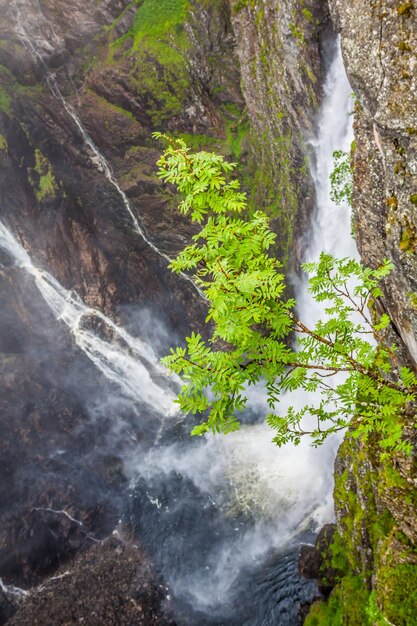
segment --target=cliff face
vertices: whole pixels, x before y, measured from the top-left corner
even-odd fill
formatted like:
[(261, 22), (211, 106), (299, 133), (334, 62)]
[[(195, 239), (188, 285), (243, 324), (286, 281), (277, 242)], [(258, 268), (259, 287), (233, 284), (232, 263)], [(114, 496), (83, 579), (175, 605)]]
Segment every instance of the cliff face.
[[(155, 163), (160, 149), (151, 138), (151, 130), (163, 128), (173, 133), (205, 133), (228, 153), (233, 134), (230, 130), (230, 143), (226, 138), (226, 125), (232, 126), (243, 106), (237, 68), (227, 72), (229, 82), (224, 84), (222, 71), (210, 72), (210, 68), (194, 62), (194, 56), (210, 57), (211, 64), (227, 69), (228, 63), (220, 64), (216, 56), (221, 55), (233, 65), (230, 25), (221, 7), (203, 13), (198, 27), (205, 29), (206, 38), (202, 43), (190, 24), (186, 33), (181, 6), (171, 20), (178, 21), (179, 44), (190, 53), (185, 59), (185, 50), (176, 51), (169, 34), (143, 32), (135, 26), (137, 3), (109, 2), (83, 9), (81, 3), (74, 3), (62, 10), (59, 2), (21, 2), (3, 3), (1, 10), (7, 17), (2, 24), (3, 77), (2, 90), (2, 215), (20, 236), (37, 261), (50, 269), (63, 284), (75, 289), (87, 303), (109, 312), (121, 304), (138, 303), (165, 308), (171, 325), (187, 327), (192, 319), (201, 317), (192, 288), (166, 271), (167, 262), (163, 254), (174, 254), (188, 228), (169, 207), (167, 196), (155, 176)], [(110, 181), (97, 154), (89, 145), (71, 114), (73, 110), (115, 175)], [(134, 219), (162, 253), (158, 254), (135, 227)], [(115, 183), (116, 179), (129, 198), (131, 213)], [(141, 280), (127, 280), (128, 276), (140, 276)]]
[(328, 11), (325, 3), (312, 0), (304, 2), (268, 0), (250, 1), (233, 0), (232, 5), (232, 23), (236, 37), (242, 80), (242, 88), (251, 122), (250, 143), (250, 161), (253, 165), (254, 179), (250, 189), (252, 202), (257, 206), (265, 206), (274, 219), (275, 228), (279, 235), (279, 246), (278, 255), (285, 263), (291, 254), (291, 261), (300, 261), (299, 235), (305, 232), (311, 210), (314, 204), (314, 194), (309, 177), (305, 140), (312, 131), (314, 117), (320, 98), (324, 71), (323, 52), (324, 34), (329, 25)]
[[(203, 321), (206, 308), (190, 283), (166, 270), (168, 261), (192, 234), (190, 226), (177, 214), (175, 197), (154, 175), (161, 146), (150, 137), (154, 129), (184, 138), (192, 148), (206, 147), (243, 162), (239, 175), (252, 200), (270, 209), (280, 234), (280, 255), (287, 260), (299, 219), (305, 220), (312, 201), (301, 137), (308, 129), (321, 92), (320, 38), (328, 19), (321, 2), (202, 0), (106, 0), (97, 2), (50, 0), (0, 0), (0, 217), (29, 252), (35, 264), (53, 274), (63, 286), (139, 335), (144, 333), (142, 321), (135, 316), (142, 307), (167, 326), (168, 332), (182, 335)], [(108, 534), (115, 525), (126, 485), (122, 459), (128, 441), (145, 441), (149, 434), (138, 424), (137, 415), (126, 412), (127, 434), (114, 445), (113, 412), (91, 421), (91, 407), (110, 392), (94, 367), (48, 310), (25, 271), (11, 267), (10, 258), (2, 254), (1, 358), (0, 382), (2, 389), (0, 576), (7, 583), (29, 586), (38, 584), (75, 554)], [(13, 622), (34, 623), (36, 603)], [(0, 623), (2, 606), (11, 611), (3, 594), (0, 598)], [(94, 598), (85, 602), (86, 617)]]
[(356, 124), (357, 149), (354, 164), (356, 178), (354, 207), (359, 250), (364, 262), (373, 266), (378, 265), (386, 255), (394, 261), (395, 267), (385, 286), (387, 311), (415, 363), (417, 362), (417, 309), (412, 295), (417, 289), (416, 231), (417, 199), (416, 194), (417, 152), (417, 80), (415, 64), (417, 14), (411, 4), (385, 1), (366, 7), (353, 3), (333, 2), (332, 9), (335, 20), (342, 33), (342, 45), (349, 77), (359, 102)]
[[(382, 305), (392, 319), (391, 338), (399, 347), (398, 362), (415, 368), (417, 355), (416, 348), (417, 312), (416, 308), (417, 264), (416, 250), (417, 198), (417, 79), (415, 52), (417, 48), (417, 8), (410, 2), (383, 1), (372, 3), (356, 1), (331, 0), (330, 6), (333, 19), (342, 39), (342, 47), (348, 74), (357, 98), (355, 123), (354, 174), (354, 220), (358, 247), (364, 263), (375, 268), (385, 257), (393, 260), (395, 268), (384, 283)], [(310, 626), (330, 623), (352, 625), (393, 623), (397, 626), (408, 626), (415, 623), (417, 576), (417, 526), (415, 513), (417, 502), (417, 470), (415, 456), (405, 457), (398, 455), (382, 460), (377, 435), (362, 445), (348, 436), (339, 451), (335, 466), (336, 474), (335, 501), (338, 533), (330, 559), (339, 571), (340, 579), (327, 604), (314, 607), (307, 622)], [(415, 442), (415, 425), (405, 423), (404, 434)]]
[[(26, 244), (63, 284), (74, 287), (87, 302), (109, 312), (123, 302), (145, 302), (150, 306), (164, 301), (172, 323), (199, 318), (196, 308), (184, 305), (193, 301), (186, 286), (165, 271), (166, 263), (137, 233), (119, 192), (103, 174), (103, 169), (68, 111), (71, 107), (111, 168), (143, 229), (163, 252), (173, 255), (191, 231), (172, 208), (175, 202), (155, 179), (155, 162), (161, 147), (151, 140), (152, 130), (164, 130), (184, 137), (193, 148), (209, 147), (246, 163), (240, 174), (253, 202), (266, 207), (276, 220), (281, 258), (288, 259), (298, 221), (305, 220), (313, 201), (302, 142), (320, 96), (322, 69), (319, 51), (321, 33), (327, 18), (318, 2), (234, 2), (220, 1), (134, 2), (111, 0), (87, 6), (72, 1), (63, 10), (59, 1), (2, 0), (0, 8), (4, 17), (0, 26), (1, 111), (3, 215)], [(55, 85), (46, 84), (46, 75), (53, 73)], [(125, 276), (142, 275), (140, 285)], [(57, 86), (66, 100), (66, 109), (56, 90)]]

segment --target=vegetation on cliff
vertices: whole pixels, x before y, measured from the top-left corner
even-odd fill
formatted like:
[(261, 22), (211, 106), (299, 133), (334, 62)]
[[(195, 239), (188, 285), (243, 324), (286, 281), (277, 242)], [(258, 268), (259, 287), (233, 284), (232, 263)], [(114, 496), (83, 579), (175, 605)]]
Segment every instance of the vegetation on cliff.
[[(328, 587), (334, 587), (327, 601), (323, 600), (313, 604), (304, 626), (386, 626), (390, 624), (397, 626), (413, 626), (415, 622), (415, 608), (417, 604), (417, 564), (415, 547), (415, 529), (407, 524), (404, 508), (410, 507), (411, 513), (417, 504), (415, 487), (410, 479), (415, 469), (415, 458), (395, 453), (380, 459), (378, 438), (374, 435), (367, 443), (359, 442), (349, 433), (346, 437), (338, 453), (335, 477), (335, 506), (337, 518), (337, 530), (327, 554), (323, 554), (322, 569), (323, 575), (330, 570), (334, 575)], [(406, 457), (409, 468), (408, 476), (397, 469)], [(383, 504), (384, 500), (392, 503), (394, 514)]]
[[(268, 254), (276, 236), (270, 231), (266, 215), (258, 210), (249, 220), (244, 218), (247, 200), (237, 181), (227, 179), (234, 166), (217, 155), (202, 152), (192, 155), (183, 142), (168, 140), (169, 146), (159, 161), (160, 178), (176, 186), (183, 198), (179, 209), (202, 227), (171, 266), (174, 271), (195, 271), (195, 280), (210, 302), (207, 320), (214, 326), (209, 342), (194, 334), (163, 361), (185, 380), (178, 400), (183, 411), (199, 415), (205, 420), (192, 431), (200, 435), (207, 431), (227, 432), (240, 427), (235, 413), (245, 409), (247, 385), (264, 384), (270, 408), (274, 410), (283, 391), (296, 390), (320, 395), (317, 405), (308, 404), (300, 410), (289, 409), (285, 417), (272, 412), (267, 419), (277, 433), (274, 440), (280, 445), (292, 440), (296, 445), (307, 433), (315, 444), (321, 443), (329, 433), (350, 427), (337, 459), (335, 496), (338, 530), (324, 560), (323, 572), (334, 571), (334, 580), (325, 583), (333, 591), (328, 601), (316, 603), (307, 619), (307, 626), (381, 626), (392, 623), (401, 626), (413, 625), (417, 583), (413, 532), (402, 516), (380, 502), (398, 499), (415, 507), (415, 488), (412, 482), (414, 429), (409, 427), (415, 413), (416, 376), (400, 363), (388, 331), (390, 320), (387, 314), (377, 315), (378, 301), (382, 294), (379, 284), (389, 273), (393, 265), (387, 261), (375, 271), (348, 259), (338, 260), (323, 254), (318, 263), (304, 266), (310, 277), (310, 291), (316, 300), (326, 303), (326, 319), (310, 329), (295, 313), (295, 301), (283, 298), (284, 281), (279, 262)], [(334, 200), (351, 197), (350, 166), (343, 154), (338, 154), (333, 179)], [(346, 379), (331, 385), (332, 376), (343, 371)], [(406, 476), (395, 468), (404, 466), (404, 459), (408, 459), (409, 471)], [(305, 428), (304, 416), (313, 416), (316, 424)], [(295, 351), (289, 344), (294, 335), (298, 338)]]
[[(298, 444), (302, 435), (309, 435), (314, 445), (321, 444), (328, 435), (351, 425), (355, 436), (365, 440), (377, 431), (382, 449), (409, 452), (412, 444), (403, 436), (402, 420), (412, 410), (417, 384), (416, 376), (406, 367), (400, 368), (398, 382), (390, 378), (391, 361), (395, 359), (395, 345), (382, 347), (384, 332), (390, 321), (386, 313), (373, 322), (368, 313), (368, 302), (381, 296), (379, 282), (390, 272), (392, 265), (386, 261), (378, 270), (371, 270), (350, 259), (337, 260), (323, 253), (318, 262), (303, 266), (310, 277), (310, 292), (315, 300), (325, 304), (326, 317), (311, 328), (296, 316), (294, 299), (283, 299), (285, 285), (279, 262), (268, 254), (276, 235), (270, 231), (266, 215), (258, 210), (248, 221), (237, 216), (246, 209), (246, 195), (240, 191), (238, 180), (228, 180), (227, 174), (235, 167), (220, 156), (204, 152), (191, 154), (182, 140), (169, 142), (169, 146), (159, 161), (160, 177), (177, 187), (183, 198), (179, 209), (202, 227), (193, 240), (170, 265), (174, 271), (195, 271), (195, 281), (209, 301), (208, 320), (215, 326), (209, 343), (194, 334), (186, 340), (188, 346), (176, 348), (163, 362), (184, 379), (178, 401), (183, 411), (206, 416), (193, 432), (200, 435), (208, 431), (229, 432), (239, 427), (236, 413), (246, 408), (246, 388), (259, 382), (265, 387), (268, 404), (273, 412), (266, 419), (276, 432), (274, 441), (279, 445), (289, 442)], [(301, 409), (290, 407), (284, 417), (275, 412), (281, 394), (288, 390), (300, 390), (309, 398)], [(296, 350), (290, 347), (289, 338), (292, 333), (297, 337)], [(342, 381), (332, 382), (337, 373), (345, 374)], [(314, 418), (314, 423), (306, 426), (304, 417)]]

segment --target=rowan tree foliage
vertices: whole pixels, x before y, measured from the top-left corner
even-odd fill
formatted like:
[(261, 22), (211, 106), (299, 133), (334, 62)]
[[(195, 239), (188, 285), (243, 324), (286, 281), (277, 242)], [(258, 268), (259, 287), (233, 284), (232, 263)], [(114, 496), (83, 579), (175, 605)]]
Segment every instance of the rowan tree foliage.
[[(366, 439), (371, 432), (379, 432), (381, 445), (388, 450), (410, 451), (411, 443), (403, 438), (402, 424), (405, 417), (413, 413), (417, 389), (417, 380), (413, 372), (403, 366), (392, 376), (396, 346), (384, 343), (384, 332), (390, 321), (386, 314), (374, 321), (368, 313), (368, 303), (381, 297), (379, 282), (393, 269), (390, 260), (374, 271), (349, 258), (337, 259), (323, 252), (318, 262), (304, 265), (309, 278), (309, 290), (316, 301), (324, 303), (325, 315), (312, 327), (297, 316), (295, 300), (284, 296), (285, 284), (280, 262), (269, 253), (277, 235), (270, 231), (267, 215), (257, 210), (250, 219), (245, 218), (246, 196), (240, 189), (238, 180), (229, 178), (235, 165), (224, 160), (222, 156), (205, 152), (191, 153), (182, 140), (173, 140), (157, 132), (156, 137), (165, 139), (169, 145), (158, 162), (160, 179), (176, 187), (183, 198), (178, 209), (202, 226), (189, 245), (170, 264), (174, 272), (191, 272), (197, 285), (207, 298), (209, 307), (207, 321), (211, 320), (213, 329), (210, 339), (206, 342), (198, 333), (186, 338), (186, 347), (176, 347), (162, 362), (181, 377), (184, 383), (178, 398), (182, 411), (198, 415), (201, 421), (193, 430), (193, 434), (201, 435), (208, 431), (228, 433), (239, 428), (238, 414), (246, 408), (248, 386), (263, 384), (271, 412), (265, 417), (275, 432), (274, 441), (279, 445), (291, 442), (298, 445), (303, 435), (309, 435), (314, 446), (322, 443), (328, 435), (351, 424), (354, 434)], [(282, 393), (299, 390), (313, 399), (300, 409), (291, 407), (284, 413), (279, 412)]]
[[(340, 150), (336, 150), (333, 154), (333, 160), (334, 166), (330, 175), (331, 187), (330, 197), (335, 204), (340, 204), (346, 200), (351, 206), (352, 202), (353, 186), (352, 173), (352, 155), (347, 152)], [(354, 149), (354, 143), (352, 143), (351, 154)]]

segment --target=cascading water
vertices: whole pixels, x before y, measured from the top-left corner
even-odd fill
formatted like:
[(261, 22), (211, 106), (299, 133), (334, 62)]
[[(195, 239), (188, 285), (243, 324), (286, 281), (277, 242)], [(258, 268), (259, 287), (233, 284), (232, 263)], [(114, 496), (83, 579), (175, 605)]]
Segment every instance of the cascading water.
[[(339, 51), (329, 69), (325, 87), (325, 97), (320, 112), (316, 135), (309, 143), (312, 150), (311, 171), (316, 194), (317, 210), (312, 223), (303, 260), (307, 262), (316, 262), (322, 250), (339, 258), (347, 257), (358, 258), (356, 244), (351, 234), (351, 213), (348, 206), (335, 206), (330, 197), (330, 175), (333, 168), (333, 153), (337, 150), (350, 151), (353, 138), (353, 129), (350, 120), (353, 106), (352, 91), (345, 74), (342, 56)], [(323, 314), (322, 307), (314, 301), (304, 287), (300, 285), (297, 299), (300, 316), (308, 320), (311, 325)]]
[[(244, 425), (239, 432), (223, 437), (207, 437), (204, 442), (166, 444), (151, 450), (137, 462), (131, 461), (137, 475), (132, 497), (132, 514), (141, 537), (148, 541), (159, 565), (170, 583), (183, 611), (191, 623), (208, 625), (227, 624), (261, 626), (273, 623), (291, 626), (297, 622), (297, 607), (312, 589), (297, 576), (297, 544), (308, 538), (307, 531), (332, 519), (333, 460), (338, 441), (335, 437), (319, 449), (312, 449), (305, 440), (298, 448), (287, 446), (279, 450), (271, 444), (272, 432), (263, 424)], [(340, 257), (358, 255), (351, 235), (349, 206), (336, 207), (330, 199), (330, 174), (333, 164), (333, 152), (337, 149), (349, 150), (352, 139), (350, 88), (338, 47), (326, 77), (324, 101), (319, 114), (316, 136), (311, 139), (312, 163), (311, 169), (316, 191), (317, 206), (304, 256), (304, 261), (316, 261), (322, 250)], [(308, 294), (305, 282), (301, 281), (296, 287), (299, 316), (311, 325), (323, 315), (323, 310)], [(284, 411), (287, 405), (305, 406), (307, 400), (305, 394), (284, 396), (280, 405)], [(255, 413), (261, 411), (263, 399), (255, 391), (252, 396), (252, 407)], [(154, 522), (148, 525), (149, 516)]]
[[(60, 89), (54, 73), (49, 70), (42, 56), (33, 42), (24, 23), (19, 6), (16, 0), (13, 0), (13, 5), (15, 9), (17, 24), (17, 31), (23, 43), (28, 49), (35, 62), (39, 64), (43, 68), (45, 75), (45, 79), (52, 93), (62, 104), (66, 112), (73, 121), (91, 155), (91, 160), (95, 165), (104, 175), (109, 182), (116, 190), (122, 202), (124, 208), (130, 216), (135, 230), (142, 239), (159, 257), (163, 259), (169, 264), (172, 259), (155, 245), (149, 238), (140, 224), (134, 212), (127, 196), (118, 183), (105, 156), (101, 153), (84, 127), (80, 119), (73, 108), (64, 97)], [(191, 278), (181, 271), (179, 275), (185, 280), (190, 283), (200, 296), (204, 299), (206, 299), (203, 293), (195, 284)], [(38, 2), (37, 4), (38, 10), (42, 21), (49, 23), (44, 17)], [(51, 30), (57, 40), (59, 39), (54, 32), (51, 25)]]
[[(337, 442), (333, 441), (319, 450), (311, 449), (306, 441), (297, 449), (286, 447), (280, 450), (271, 444), (272, 433), (263, 423), (251, 423), (225, 438), (189, 439), (187, 425), (165, 420), (156, 443), (151, 449), (141, 448), (131, 457), (127, 468), (132, 474), (132, 487), (126, 514), (159, 569), (171, 585), (177, 618), (196, 625), (265, 626), (275, 623), (285, 626), (296, 625), (298, 605), (315, 591), (314, 584), (300, 579), (297, 569), (298, 545), (311, 537), (310, 531), (331, 518), (332, 463)], [(118, 385), (122, 394), (134, 404), (145, 402), (164, 417), (172, 411), (173, 381), (167, 379), (152, 349), (144, 342), (132, 336), (98, 311), (87, 307), (75, 293), (66, 290), (48, 273), (35, 267), (25, 251), (2, 223), (0, 223), (0, 246), (12, 256), (16, 264), (30, 274), (51, 310), (69, 329), (78, 345), (108, 380)], [(329, 178), (333, 151), (338, 148), (348, 149), (351, 139), (351, 125), (349, 121), (350, 91), (339, 51), (329, 70), (315, 138), (310, 141), (313, 157), (312, 173), (316, 188), (317, 208), (305, 254), (305, 261), (315, 260), (322, 249), (340, 256), (355, 256), (356, 250), (350, 236), (350, 220), (348, 208), (336, 208), (329, 200)], [(140, 235), (165, 261), (170, 259), (147, 239), (107, 162), (95, 146), (73, 110), (63, 97), (53, 75), (46, 73), (49, 86), (73, 120), (104, 176), (116, 188)], [(308, 295), (303, 283), (298, 288), (299, 315), (311, 323), (321, 314)], [(35, 58), (44, 63), (22, 24), (18, 11), (21, 34)], [(264, 399), (254, 391), (251, 396), (253, 413), (262, 414)], [(305, 398), (283, 398), (282, 404), (304, 404)]]
[[(119, 386), (123, 394), (135, 402), (145, 402), (164, 415), (174, 412), (174, 394), (168, 383), (173, 384), (173, 379), (168, 380), (167, 373), (161, 366), (156, 355), (150, 346), (139, 339), (132, 336), (99, 311), (86, 306), (75, 292), (64, 289), (53, 276), (33, 265), (28, 254), (12, 235), (2, 222), (0, 222), (0, 248), (9, 254), (17, 266), (22, 268), (32, 276), (42, 296), (57, 319), (63, 321), (73, 336), (77, 345), (103, 374), (109, 380)], [(101, 335), (95, 328), (98, 323), (102, 328)]]

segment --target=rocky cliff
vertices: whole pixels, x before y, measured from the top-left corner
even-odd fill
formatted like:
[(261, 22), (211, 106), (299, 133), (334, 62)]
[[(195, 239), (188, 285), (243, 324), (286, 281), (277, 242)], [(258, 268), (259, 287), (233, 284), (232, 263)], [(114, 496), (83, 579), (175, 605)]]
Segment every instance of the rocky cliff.
[(326, 4), (314, 1), (299, 2), (292, 0), (281, 2), (273, 0), (248, 1), (235, 0), (232, 4), (232, 23), (236, 37), (242, 80), (242, 88), (251, 123), (249, 163), (254, 171), (254, 178), (249, 190), (251, 202), (257, 206), (265, 206), (272, 217), (278, 236), (278, 256), (286, 264), (301, 261), (300, 237), (308, 226), (308, 220), (314, 205), (314, 192), (307, 172), (309, 167), (307, 154), (306, 141), (313, 132), (314, 116), (320, 100), (322, 81), (326, 67), (325, 56), (326, 36), (330, 23)]
[[(209, 147), (243, 163), (238, 174), (252, 201), (269, 209), (279, 234), (279, 253), (285, 263), (314, 202), (305, 160), (304, 137), (309, 132), (320, 95), (328, 12), (319, 1), (163, 0), (104, 0), (96, 2), (49, 0), (0, 0), (0, 216), (31, 256), (36, 266), (50, 272), (68, 291), (121, 324), (143, 338), (149, 330), (143, 310), (166, 331), (154, 333), (153, 339), (185, 333), (202, 322), (206, 307), (189, 281), (166, 270), (168, 261), (193, 232), (176, 211), (176, 197), (155, 178), (155, 164), (161, 148), (151, 137), (152, 130), (162, 130), (185, 139), (192, 148)], [(0, 575), (5, 583), (38, 589), (76, 555), (102, 540), (116, 525), (126, 488), (122, 457), (130, 447), (155, 435), (139, 425), (137, 413), (115, 403), (112, 391), (76, 344), (77, 325), (71, 336), (45, 305), (26, 270), (14, 267), (8, 254), (2, 252), (1, 373), (2, 390)], [(52, 600), (48, 587), (13, 619), (13, 623), (35, 623), (39, 610), (43, 619), (67, 619), (58, 598), (65, 593), (78, 603), (83, 585), (67, 586), (64, 575)], [(127, 620), (161, 610), (161, 594), (152, 582), (143, 600), (130, 599), (131, 581), (128, 575), (121, 611)], [(7, 620), (16, 608), (15, 593), (11, 586), (1, 598), (0, 622)], [(88, 617), (97, 597), (85, 597), (80, 619)], [(97, 575), (113, 566), (107, 554)], [(85, 560), (72, 566), (85, 576)], [(142, 578), (154, 580), (144, 564)], [(113, 611), (111, 598), (102, 611)], [(104, 397), (110, 408), (103, 413)], [(149, 418), (141, 407), (141, 420)]]
[[(335, 26), (340, 31), (347, 72), (357, 99), (355, 119), (355, 145), (353, 153), (354, 179), (354, 225), (359, 250), (364, 263), (376, 268), (385, 257), (394, 260), (394, 270), (384, 283), (382, 305), (392, 319), (391, 338), (398, 345), (397, 362), (416, 367), (416, 347), (417, 313), (416, 306), (417, 142), (417, 80), (416, 63), (417, 35), (417, 8), (414, 3), (386, 0), (370, 3), (356, 1), (330, 0), (330, 7)], [(327, 573), (329, 564), (334, 565), (333, 580), (340, 580), (326, 604), (315, 605), (306, 623), (310, 626), (326, 624), (354, 626), (389, 624), (408, 626), (416, 623), (417, 591), (417, 527), (416, 522), (417, 470), (415, 457), (391, 456), (382, 460), (377, 434), (365, 444), (354, 440), (348, 434), (338, 453), (335, 469), (335, 503), (338, 531), (331, 550), (324, 559), (322, 577)], [(415, 423), (406, 423), (403, 435), (416, 444)]]
[[(185, 139), (192, 148), (208, 147), (242, 162), (239, 174), (252, 204), (268, 208), (279, 236), (279, 254), (283, 261), (300, 258), (300, 237), (315, 199), (307, 172), (305, 142), (313, 128), (314, 114), (321, 96), (329, 13), (326, 3), (314, 0), (109, 0), (94, 2), (47, 0), (0, 0), (0, 215), (39, 266), (51, 272), (62, 284), (139, 336), (146, 334), (146, 323), (137, 311), (144, 308), (168, 328), (168, 334), (183, 333), (200, 324), (206, 310), (190, 282), (167, 271), (167, 257), (174, 255), (193, 232), (175, 210), (176, 198), (155, 178), (155, 163), (161, 147), (150, 138), (153, 130), (162, 130)], [(118, 615), (138, 623), (163, 623), (164, 594), (144, 555), (130, 544), (99, 543), (116, 525), (126, 484), (122, 458), (128, 446), (152, 436), (141, 428), (135, 415), (125, 409), (123, 437), (115, 434), (112, 411), (102, 415), (99, 401), (112, 395), (88, 359), (41, 301), (30, 278), (2, 253), (1, 284), (1, 484), (0, 575), (9, 585), (36, 586), (34, 595), (12, 620), (14, 624), (36, 623), (33, 619), (64, 619), (72, 600), (85, 603), (74, 613), (81, 621), (98, 602), (97, 624), (120, 604)], [(400, 347), (397, 357), (413, 366), (416, 362), (417, 142), (415, 49), (417, 10), (413, 2), (330, 0), (330, 14), (340, 33), (347, 71), (357, 98), (354, 161), (354, 220), (358, 246), (364, 262), (375, 267), (388, 255), (396, 266), (384, 285), (383, 306), (392, 319), (391, 333)], [(314, 606), (307, 623), (355, 626), (389, 623), (404, 626), (415, 624), (416, 587), (416, 470), (414, 457), (381, 461), (377, 438), (362, 445), (348, 436), (337, 455), (335, 492), (337, 531), (322, 571), (322, 589), (327, 593), (338, 579), (328, 603)], [(19, 604), (9, 587), (8, 597), (0, 593), (0, 624), (11, 618)], [(120, 555), (126, 551), (129, 566), (111, 598), (102, 599), (120, 570)], [(82, 582), (91, 576), (105, 586), (85, 597)], [(89, 557), (77, 556), (67, 575), (68, 561), (84, 550)], [(406, 424), (406, 436), (415, 437), (413, 424)]]

